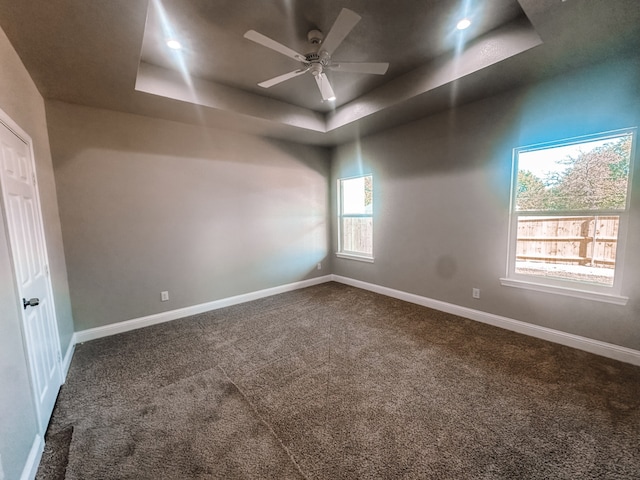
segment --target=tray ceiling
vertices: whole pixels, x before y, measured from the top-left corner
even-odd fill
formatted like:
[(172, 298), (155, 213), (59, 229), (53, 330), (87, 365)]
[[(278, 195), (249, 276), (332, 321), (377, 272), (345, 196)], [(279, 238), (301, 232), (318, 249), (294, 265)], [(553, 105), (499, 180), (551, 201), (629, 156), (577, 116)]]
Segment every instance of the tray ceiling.
[[(636, 0), (402, 0), (388, 2), (365, 0), (115, 0), (103, 1), (71, 0), (0, 0), (0, 24), (44, 98), (184, 122), (231, 129), (318, 145), (334, 145), (455, 106), (613, 57), (637, 56), (640, 45), (640, 10)], [(305, 74), (266, 90), (256, 84), (299, 67), (295, 61), (242, 37), (251, 28), (305, 54), (310, 49), (305, 37), (310, 29), (329, 30), (343, 7), (363, 17), (334, 52), (335, 60), (391, 63), (385, 76), (329, 72), (337, 98), (336, 103), (322, 102), (312, 76)], [(166, 50), (167, 26), (185, 47), (177, 55)], [(460, 34), (454, 24), (464, 15), (473, 19), (472, 27)]]

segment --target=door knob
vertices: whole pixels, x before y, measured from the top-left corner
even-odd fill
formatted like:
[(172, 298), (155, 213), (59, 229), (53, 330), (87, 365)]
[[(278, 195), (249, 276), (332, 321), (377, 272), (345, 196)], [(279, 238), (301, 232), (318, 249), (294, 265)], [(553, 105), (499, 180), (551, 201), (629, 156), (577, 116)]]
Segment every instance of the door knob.
[(23, 306), (25, 310), (28, 306), (34, 307), (40, 304), (38, 303), (40, 302), (38, 298), (32, 298), (29, 300), (27, 300), (23, 298)]

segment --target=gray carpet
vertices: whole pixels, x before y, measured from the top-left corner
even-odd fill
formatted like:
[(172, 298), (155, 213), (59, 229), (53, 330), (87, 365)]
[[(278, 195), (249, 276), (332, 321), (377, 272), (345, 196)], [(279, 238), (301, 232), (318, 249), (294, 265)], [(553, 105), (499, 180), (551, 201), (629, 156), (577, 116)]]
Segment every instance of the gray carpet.
[(66, 384), (62, 388), (47, 435), (47, 444), (37, 479), (439, 479), (640, 479), (640, 368), (549, 343), (340, 284), (328, 283), (78, 345)]

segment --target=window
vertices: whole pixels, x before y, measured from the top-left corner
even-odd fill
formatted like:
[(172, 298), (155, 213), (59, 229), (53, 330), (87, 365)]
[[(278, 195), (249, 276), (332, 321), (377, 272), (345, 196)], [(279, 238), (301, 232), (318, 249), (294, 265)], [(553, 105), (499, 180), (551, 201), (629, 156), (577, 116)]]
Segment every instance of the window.
[(626, 298), (620, 296), (626, 226), (629, 212), (629, 197), (636, 130), (629, 129), (541, 145), (514, 149), (509, 250), (507, 278), (502, 280), (503, 285), (535, 289), (622, 304), (626, 303)]
[(338, 180), (338, 219), (339, 241), (338, 256), (368, 261), (373, 261), (373, 180), (371, 175), (357, 177)]

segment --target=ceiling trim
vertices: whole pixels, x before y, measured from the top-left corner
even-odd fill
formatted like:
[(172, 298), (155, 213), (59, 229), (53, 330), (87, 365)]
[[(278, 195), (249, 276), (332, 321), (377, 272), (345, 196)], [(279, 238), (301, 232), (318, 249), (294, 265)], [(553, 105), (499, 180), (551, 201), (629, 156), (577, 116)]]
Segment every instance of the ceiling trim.
[(488, 33), (471, 42), (458, 53), (453, 52), (442, 56), (429, 63), (393, 80), (328, 114), (326, 132), (331, 131), (403, 103), (415, 100), (419, 97), (430, 93), (443, 86), (454, 82), (466, 76), (510, 58), (542, 44), (542, 40), (527, 20), (512, 22), (505, 26)]
[(172, 70), (141, 62), (138, 68), (135, 87), (137, 91), (143, 92), (197, 105), (271, 121), (279, 124), (297, 127), (322, 133), (326, 132), (326, 123), (325, 116), (321, 113), (283, 102), (205, 80), (187, 76)]

